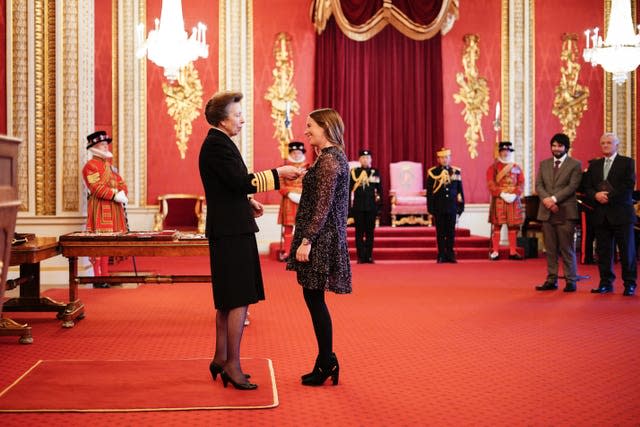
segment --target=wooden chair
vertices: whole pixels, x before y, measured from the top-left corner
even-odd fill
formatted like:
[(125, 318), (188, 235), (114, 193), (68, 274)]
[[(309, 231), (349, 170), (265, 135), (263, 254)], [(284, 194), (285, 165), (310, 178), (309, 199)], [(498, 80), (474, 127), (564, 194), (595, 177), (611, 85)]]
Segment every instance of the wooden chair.
[(204, 211), (205, 205), (205, 197), (193, 194), (166, 194), (158, 197), (159, 207), (159, 212), (155, 214), (154, 221), (154, 231), (159, 231), (169, 229), (173, 229), (200, 233), (204, 233), (205, 229), (205, 215)]
[(390, 186), (391, 208), (391, 224), (393, 227), (404, 224), (412, 224), (431, 225), (431, 220), (427, 210), (426, 197), (426, 191), (424, 188), (424, 181), (423, 168), (421, 163), (406, 161), (402, 161), (390, 164)]

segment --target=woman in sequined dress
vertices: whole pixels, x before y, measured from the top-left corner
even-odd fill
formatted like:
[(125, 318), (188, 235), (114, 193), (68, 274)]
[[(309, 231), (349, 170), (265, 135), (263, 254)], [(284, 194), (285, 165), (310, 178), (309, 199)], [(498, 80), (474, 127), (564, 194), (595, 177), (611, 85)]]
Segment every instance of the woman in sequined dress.
[(320, 109), (310, 113), (307, 119), (305, 133), (310, 144), (319, 155), (312, 167), (308, 170), (303, 180), (303, 190), (296, 218), (296, 226), (287, 266), (288, 270), (296, 271), (297, 279), (303, 290), (303, 295), (311, 316), (318, 347), (318, 355), (312, 372), (302, 376), (302, 385), (321, 385), (331, 376), (334, 385), (338, 384), (339, 368), (337, 358), (333, 350), (332, 320), (324, 298), (326, 290), (341, 294), (351, 293), (351, 272), (347, 241), (346, 227), (349, 199), (349, 170), (343, 142), (344, 124), (339, 114), (334, 109)]

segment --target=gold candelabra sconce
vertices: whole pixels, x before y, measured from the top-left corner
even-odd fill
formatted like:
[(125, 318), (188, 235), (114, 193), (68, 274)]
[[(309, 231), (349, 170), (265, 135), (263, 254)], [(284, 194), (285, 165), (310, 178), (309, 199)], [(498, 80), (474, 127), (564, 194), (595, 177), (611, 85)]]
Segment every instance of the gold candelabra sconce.
[(479, 38), (478, 34), (465, 34), (463, 38), (464, 46), (462, 61), (464, 72), (456, 73), (456, 81), (459, 86), (459, 92), (453, 95), (455, 103), (464, 103), (464, 108), (460, 111), (467, 126), (465, 137), (470, 157), (474, 160), (478, 155), (477, 147), (479, 141), (484, 141), (484, 136), (482, 130), (481, 123), (483, 116), (488, 115), (489, 105), (489, 90), (486, 78), (479, 76), (477, 65), (477, 61), (480, 55)]
[(168, 108), (168, 113), (173, 119), (175, 123), (174, 127), (176, 134), (176, 143), (180, 153), (181, 159), (185, 159), (188, 146), (188, 142), (192, 132), (192, 122), (200, 115), (200, 111), (203, 101), (203, 88), (198, 73), (193, 64), (193, 62), (189, 62), (187, 65), (181, 68), (178, 79), (171, 83), (163, 83), (163, 91), (166, 96), (165, 100)]
[(293, 114), (299, 114), (300, 107), (296, 100), (297, 92), (293, 83), (294, 69), (294, 65), (291, 44), (291, 36), (283, 32), (281, 32), (276, 35), (274, 50), (275, 67), (272, 72), (273, 78), (273, 83), (268, 89), (265, 95), (265, 99), (271, 102), (271, 116), (274, 126), (274, 137), (278, 141), (281, 158), (286, 159), (288, 155), (288, 145), (294, 137), (291, 128)]
[(581, 66), (576, 60), (578, 56), (577, 34), (568, 34), (564, 33), (562, 37), (562, 44), (561, 59), (563, 63), (560, 70), (561, 74), (560, 82), (555, 88), (555, 96), (553, 104), (552, 112), (559, 120), (565, 133), (571, 141), (574, 141), (577, 133), (577, 129), (584, 113), (588, 108), (589, 89), (579, 84), (578, 82)]

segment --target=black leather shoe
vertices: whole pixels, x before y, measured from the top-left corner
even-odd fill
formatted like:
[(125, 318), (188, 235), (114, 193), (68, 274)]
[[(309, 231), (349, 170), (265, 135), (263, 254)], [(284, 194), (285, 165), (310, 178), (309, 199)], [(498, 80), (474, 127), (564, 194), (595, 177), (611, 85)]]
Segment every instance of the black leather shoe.
[(576, 290), (576, 284), (574, 283), (567, 283), (564, 288), (563, 291), (564, 292), (575, 292)]
[(597, 288), (591, 289), (591, 293), (600, 294), (613, 293), (613, 286), (609, 285), (601, 285)]
[(368, 258), (367, 263), (373, 264), (376, 262), (372, 259), (374, 258), (369, 257), (371, 258)]
[(445, 261), (448, 263), (457, 263), (457, 261), (455, 257), (450, 257)]
[(623, 296), (634, 296), (635, 294), (636, 289), (636, 285), (628, 285), (630, 286), (626, 286), (624, 292), (623, 291)]
[(523, 258), (520, 254), (516, 253), (514, 254), (510, 254), (509, 257), (510, 260), (523, 260)]
[(445, 263), (446, 262), (444, 258), (439, 256), (437, 258), (437, 262), (438, 264), (443, 263)]
[(358, 259), (357, 262), (357, 264), (361, 264), (365, 263), (365, 261), (361, 259)]
[(489, 255), (489, 259), (492, 261), (497, 261), (501, 258), (500, 257), (499, 253), (494, 254), (496, 255), (491, 254)]
[(537, 286), (534, 288), (538, 291), (544, 291), (557, 290), (558, 288), (557, 283), (553, 283), (545, 282), (543, 285)]
[(109, 288), (111, 287), (109, 283), (93, 283), (93, 288), (99, 288), (104, 289)]

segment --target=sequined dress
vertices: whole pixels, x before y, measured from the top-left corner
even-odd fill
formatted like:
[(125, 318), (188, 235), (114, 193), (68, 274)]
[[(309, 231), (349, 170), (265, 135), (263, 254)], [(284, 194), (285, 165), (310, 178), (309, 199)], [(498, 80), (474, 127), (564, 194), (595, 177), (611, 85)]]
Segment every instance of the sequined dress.
[[(325, 290), (343, 294), (352, 292), (352, 279), (348, 249), (346, 227), (349, 199), (349, 171), (347, 159), (343, 151), (337, 147), (331, 146), (323, 149), (315, 163), (307, 172), (303, 179), (303, 190), (296, 218), (296, 226), (286, 270), (296, 271), (298, 283), (308, 289)], [(296, 251), (304, 237), (312, 243), (309, 262), (299, 262), (295, 260)]]

